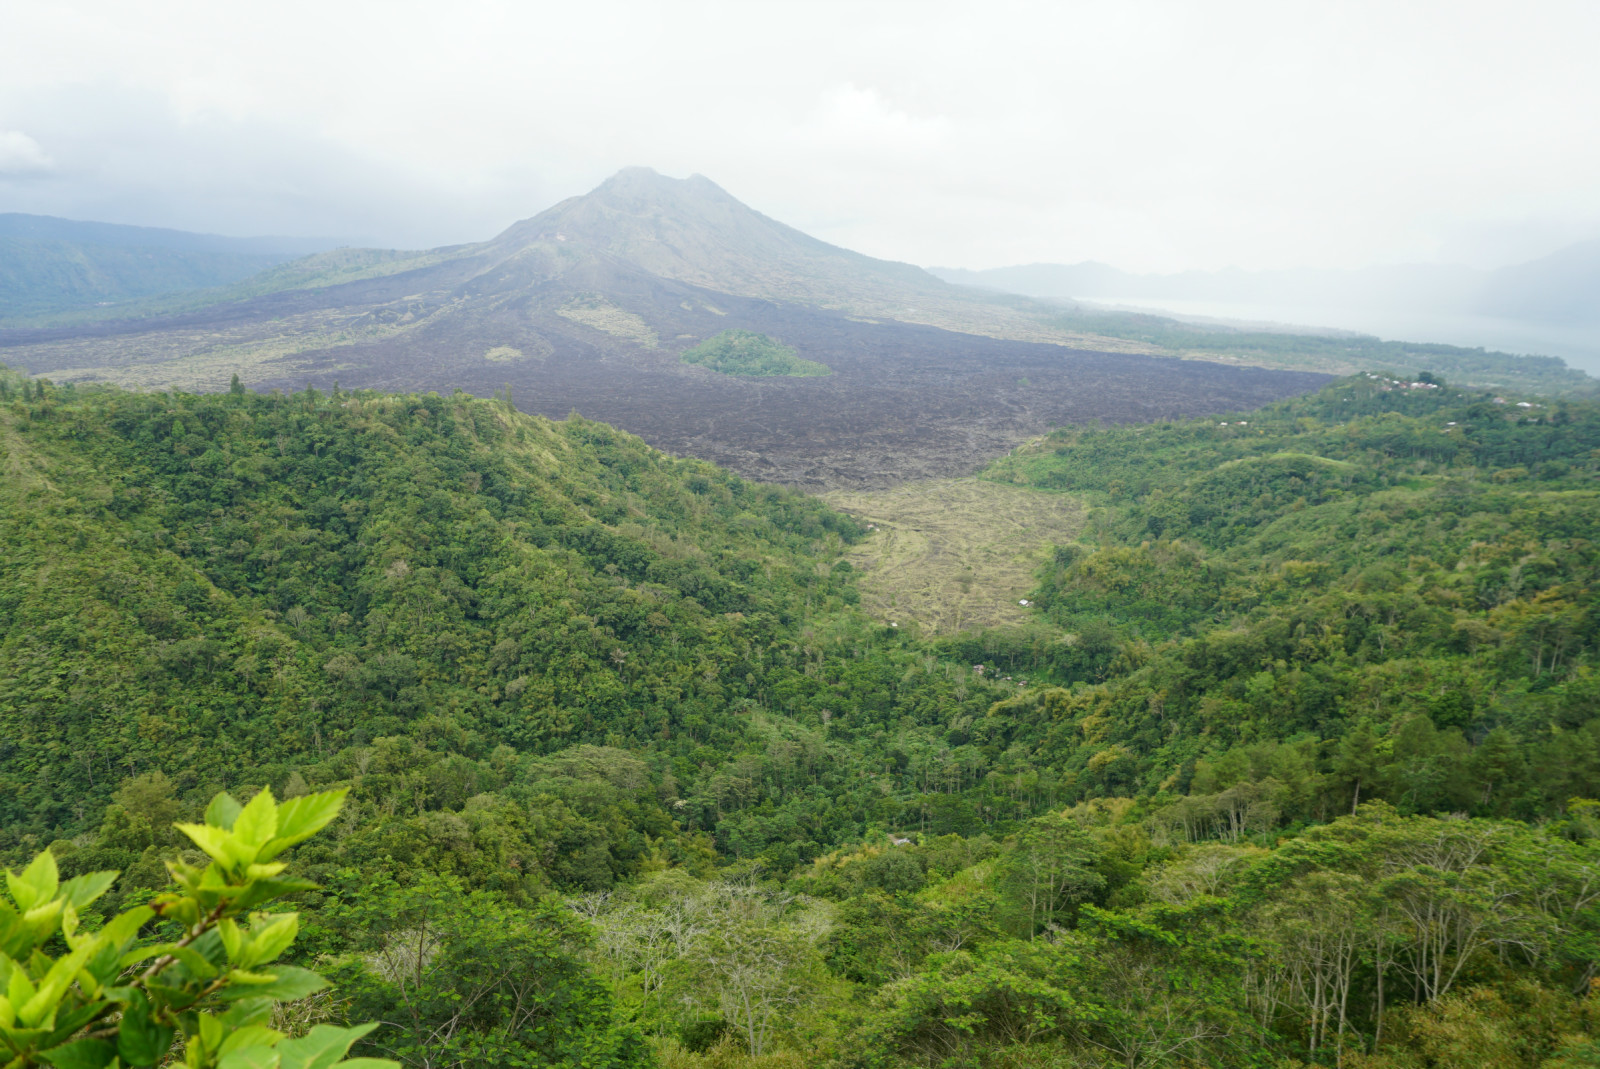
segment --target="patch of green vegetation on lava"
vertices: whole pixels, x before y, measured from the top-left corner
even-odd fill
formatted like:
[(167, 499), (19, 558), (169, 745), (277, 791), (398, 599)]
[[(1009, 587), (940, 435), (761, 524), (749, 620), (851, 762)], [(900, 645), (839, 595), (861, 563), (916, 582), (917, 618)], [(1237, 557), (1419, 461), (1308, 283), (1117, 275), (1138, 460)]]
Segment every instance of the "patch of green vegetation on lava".
[(743, 330), (726, 330), (687, 350), (681, 356), (682, 362), (703, 367), (723, 374), (752, 377), (786, 376), (791, 377), (813, 377), (831, 375), (833, 369), (822, 363), (803, 359), (792, 349), (761, 333)]

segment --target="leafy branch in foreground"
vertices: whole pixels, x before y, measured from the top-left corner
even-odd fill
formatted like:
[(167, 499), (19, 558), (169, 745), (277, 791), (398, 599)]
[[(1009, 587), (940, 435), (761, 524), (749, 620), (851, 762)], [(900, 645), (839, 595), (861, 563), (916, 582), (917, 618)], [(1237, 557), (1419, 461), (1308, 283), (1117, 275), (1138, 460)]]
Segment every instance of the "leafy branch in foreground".
[[(267, 788), (243, 806), (225, 792), (214, 797), (201, 824), (176, 825), (212, 860), (203, 869), (180, 861), (167, 863), (178, 889), (118, 915), (94, 932), (80, 929), (80, 914), (110, 888), (118, 873), (92, 872), (61, 883), (54, 856), (46, 849), (21, 874), (5, 872), (11, 906), (0, 900), (0, 1032), (8, 1069), (48, 1064), (60, 1069), (100, 1069), (156, 1065), (167, 1061), (177, 1035), (183, 1037), (183, 1066), (199, 1069), (395, 1069), (396, 1063), (375, 1059), (339, 1060), (375, 1023), (345, 1029), (321, 1025), (294, 1039), (268, 1026), (276, 1003), (303, 998), (328, 986), (319, 975), (299, 967), (274, 964), (298, 934), (298, 913), (266, 913), (258, 907), (316, 885), (283, 875), (287, 866), (275, 858), (328, 825), (343, 804), (343, 789), (295, 798), (279, 805)], [(181, 934), (174, 940), (139, 946), (138, 935), (147, 924), (157, 920), (178, 924)]]

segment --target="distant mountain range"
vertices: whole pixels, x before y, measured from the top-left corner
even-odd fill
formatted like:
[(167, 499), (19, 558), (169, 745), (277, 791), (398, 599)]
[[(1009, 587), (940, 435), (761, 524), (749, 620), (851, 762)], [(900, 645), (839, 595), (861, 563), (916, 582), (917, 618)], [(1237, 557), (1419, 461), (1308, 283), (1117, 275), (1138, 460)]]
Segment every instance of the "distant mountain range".
[(334, 247), (332, 240), (280, 238), (233, 238), (174, 230), (79, 221), (14, 213), (0, 214), (0, 320), (236, 284), (270, 267)]
[(1345, 271), (1313, 269), (1266, 271), (1229, 270), (1155, 275), (1129, 273), (1100, 263), (1034, 264), (977, 271), (933, 267), (930, 272), (947, 281), (1051, 300), (1131, 300), (1209, 301), (1306, 309), (1354, 307), (1462, 315), (1476, 315), (1573, 325), (1600, 324), (1600, 240), (1578, 243), (1531, 262), (1489, 270), (1433, 265), (1402, 265)]

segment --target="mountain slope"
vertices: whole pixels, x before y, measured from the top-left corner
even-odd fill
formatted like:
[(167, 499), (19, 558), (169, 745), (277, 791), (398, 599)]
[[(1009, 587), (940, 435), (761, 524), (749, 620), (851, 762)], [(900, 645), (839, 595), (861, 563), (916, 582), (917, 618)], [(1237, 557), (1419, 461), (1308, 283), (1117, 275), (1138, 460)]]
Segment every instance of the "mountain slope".
[(1600, 322), (1600, 239), (1573, 245), (1531, 262), (1498, 269), (1489, 273), (1477, 305), (1485, 313), (1513, 318), (1593, 325)]
[(490, 244), (503, 248), (520, 248), (535, 242), (561, 242), (591, 248), (658, 276), (725, 293), (818, 304), (827, 307), (860, 307), (874, 302), (903, 304), (917, 299), (954, 300), (960, 297), (944, 282), (912, 265), (879, 260), (827, 244), (750, 209), (701, 174), (677, 181), (645, 168), (629, 168), (612, 177), (588, 195), (571, 199), (512, 227)]
[[(1027, 701), (1016, 704), (1012, 735), (1061, 749), (1086, 795), (1166, 788), (1208, 792), (1289, 775), (1269, 767), (1297, 744), (1319, 754), (1342, 754), (1364, 732), (1387, 740), (1370, 760), (1390, 764), (1383, 780), (1334, 761), (1314, 766), (1343, 788), (1428, 810), (1473, 809), (1526, 816), (1600, 787), (1600, 723), (1591, 661), (1600, 643), (1600, 554), (1588, 536), (1600, 521), (1600, 407), (1593, 402), (1504, 401), (1479, 393), (1357, 375), (1313, 394), (1237, 416), (1136, 428), (1062, 429), (998, 462), (984, 473), (999, 482), (1082, 495), (1101, 507), (1082, 542), (1060, 548), (1033, 597), (1052, 626), (1077, 636), (1070, 645), (1016, 642), (1006, 667), (1038, 672), (1054, 656), (1060, 676), (1099, 685), (1075, 691), (1060, 715), (1095, 722), (1092, 740), (1066, 731), (1044, 740)], [(1515, 774), (1491, 768), (1485, 741), (1524, 748)], [(1284, 795), (1271, 803), (1306, 815), (1327, 801)]]
[(301, 239), (265, 238), (232, 238), (164, 229), (127, 226), (9, 213), (0, 215), (0, 321), (10, 318), (232, 285), (271, 267), (329, 247), (329, 242)]
[[(104, 801), (107, 780), (158, 767), (190, 784), (225, 783), (389, 734), (425, 742), (448, 721), (454, 748), (508, 743), (528, 752), (680, 731), (685, 717), (714, 716), (723, 731), (736, 727), (729, 705), (769, 685), (802, 613), (842, 606), (843, 583), (815, 566), (862, 529), (813, 499), (745, 482), (700, 462), (673, 460), (606, 426), (576, 419), (556, 424), (471, 398), (300, 394), (288, 400), (244, 393), (167, 397), (65, 387), (23, 403), (16, 375), (0, 375), (0, 724), (0, 808), (8, 834), (71, 825), (84, 797)], [(235, 740), (227, 750), (209, 744), (220, 729)], [(47, 766), (54, 775), (36, 782), (27, 770)]]
[[(1335, 973), (1355, 991), (1337, 1035), (1371, 1067), (1478, 1064), (1488, 1042), (1548, 1068), (1594, 1061), (1595, 887), (1600, 740), (1596, 683), (1600, 406), (1493, 398), (1364, 377), (1259, 413), (1132, 428), (1071, 429), (1020, 452), (990, 475), (1094, 496), (1093, 547), (1064, 546), (1043, 576), (1046, 617), (1031, 630), (925, 642), (854, 613), (855, 578), (837, 553), (866, 532), (812, 500), (662, 454), (591, 420), (546, 421), (461, 395), (147, 393), (34, 383), (0, 371), (0, 860), (15, 868), (47, 846), (63, 877), (120, 869), (106, 909), (148, 901), (187, 847), (171, 823), (196, 816), (214, 792), (349, 790), (340, 820), (284, 858), (323, 887), (299, 900), (300, 960), (327, 962), (340, 994), (315, 1013), (410, 1023), (409, 1065), (504, 1035), (508, 1025), (605, 1027), (605, 1001), (567, 998), (580, 955), (668, 1066), (938, 1064), (1105, 1065), (1104, 1050), (1183, 1027), (1188, 1061), (1232, 1069), (1298, 1065), (1329, 1003), (1284, 975)], [(728, 1034), (726, 974), (734, 969), (771, 1022), (757, 1059)], [(1414, 989), (1437, 960), (1450, 960), (1452, 991)], [(395, 994), (395, 960), (431, 986)], [(529, 941), (527, 926), (554, 921), (561, 941)], [(503, 947), (539, 950), (507, 971)], [(1031, 686), (992, 670), (1028, 664)]]

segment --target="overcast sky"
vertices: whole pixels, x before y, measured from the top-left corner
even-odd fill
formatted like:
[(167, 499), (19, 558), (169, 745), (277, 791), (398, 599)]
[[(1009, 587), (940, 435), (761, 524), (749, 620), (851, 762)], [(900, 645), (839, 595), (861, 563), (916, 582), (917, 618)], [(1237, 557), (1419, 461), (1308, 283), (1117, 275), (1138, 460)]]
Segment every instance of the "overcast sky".
[(1600, 234), (1600, 5), (1591, 2), (1305, 3), (895, 3), (483, 2), (0, 0), (0, 209), (237, 234), (338, 235), (410, 247), (479, 240), (634, 163), (679, 176), (703, 172), (750, 205), (832, 242), (896, 260), (976, 268), (1023, 262), (1096, 259), (1134, 270), (1449, 262), (1493, 267)]

